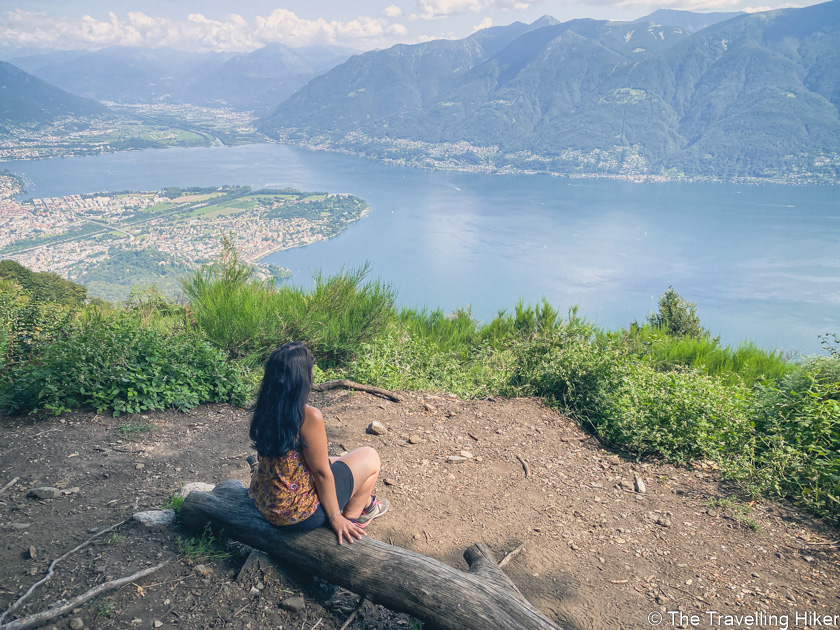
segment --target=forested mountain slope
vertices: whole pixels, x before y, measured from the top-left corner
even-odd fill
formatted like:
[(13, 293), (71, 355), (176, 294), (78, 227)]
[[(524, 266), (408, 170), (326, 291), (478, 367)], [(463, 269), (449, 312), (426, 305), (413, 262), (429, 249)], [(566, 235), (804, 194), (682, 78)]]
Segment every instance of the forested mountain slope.
[(72, 95), (39, 79), (8, 63), (0, 62), (0, 135), (8, 133), (9, 128), (21, 125), (37, 125), (46, 124), (61, 116), (87, 116), (107, 113), (108, 109), (99, 103)]
[(463, 40), (431, 42), (360, 55), (316, 78), (262, 120), (262, 131), (280, 138), (309, 141), (376, 155), (390, 143), (384, 157), (410, 160), (412, 156), (427, 159), (433, 144), (468, 142), (474, 149), (463, 154), (463, 161), (487, 169), (513, 167), (562, 172), (649, 174), (682, 172), (690, 176), (723, 177), (820, 175), (834, 180), (838, 176), (840, 64), (840, 0), (804, 8), (738, 15), (693, 33), (685, 26), (579, 20), (559, 24), (547, 17), (531, 25), (518, 24), (479, 32)]

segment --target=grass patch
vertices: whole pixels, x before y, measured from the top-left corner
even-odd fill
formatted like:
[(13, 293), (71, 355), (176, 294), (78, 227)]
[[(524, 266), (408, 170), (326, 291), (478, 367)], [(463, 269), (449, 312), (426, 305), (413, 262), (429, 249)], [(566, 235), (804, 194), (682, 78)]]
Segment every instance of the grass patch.
[(172, 495), (165, 505), (163, 505), (161, 509), (173, 509), (179, 513), (186, 497), (176, 496), (178, 495)]
[(176, 542), (179, 554), (184, 557), (196, 560), (225, 559), (233, 555), (226, 542), (221, 542), (215, 538), (208, 524), (204, 531), (200, 537), (187, 538), (177, 537)]
[(760, 526), (751, 516), (753, 512), (752, 506), (737, 499), (738, 498), (731, 497), (714, 497), (707, 502), (707, 507), (721, 512), (729, 519), (734, 521), (740, 525), (756, 532), (760, 531)]
[(117, 611), (116, 603), (110, 599), (106, 599), (96, 603), (91, 606), (91, 611), (97, 619), (109, 618)]
[(117, 429), (118, 432), (122, 438), (130, 440), (135, 439), (140, 439), (154, 430), (155, 426), (153, 423), (144, 421), (140, 422), (130, 422), (130, 421), (120, 425)]
[(118, 533), (113, 533), (106, 541), (107, 544), (117, 544), (125, 542), (128, 538), (126, 536)]

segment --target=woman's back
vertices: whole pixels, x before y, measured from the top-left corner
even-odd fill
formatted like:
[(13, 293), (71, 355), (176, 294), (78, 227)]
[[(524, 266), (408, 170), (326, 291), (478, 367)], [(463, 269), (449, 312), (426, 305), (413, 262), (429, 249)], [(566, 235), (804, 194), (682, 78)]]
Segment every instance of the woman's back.
[(313, 514), (319, 505), (318, 494), (309, 469), (300, 450), (291, 449), (281, 457), (261, 457), (253, 474), (249, 493), (257, 508), (267, 521), (280, 526), (291, 525), (304, 520)]

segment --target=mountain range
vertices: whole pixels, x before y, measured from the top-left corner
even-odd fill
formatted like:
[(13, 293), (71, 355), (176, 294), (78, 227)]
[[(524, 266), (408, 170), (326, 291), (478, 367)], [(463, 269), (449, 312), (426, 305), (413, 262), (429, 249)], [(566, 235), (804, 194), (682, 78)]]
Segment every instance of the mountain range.
[(312, 81), (262, 119), (261, 130), (271, 136), (419, 164), (433, 163), (437, 145), (468, 143), (459, 164), (491, 169), (518, 168), (565, 173), (656, 173), (717, 177), (774, 177), (784, 173), (822, 174), (835, 179), (840, 172), (840, 0), (804, 8), (738, 15), (694, 32), (687, 26), (668, 26), (651, 21), (631, 23), (583, 20), (559, 23), (547, 17), (530, 25), (519, 24), (480, 31), (463, 40), (430, 42), (358, 55)]
[(294, 48), (280, 44), (270, 44), (250, 53), (195, 53), (166, 48), (156, 49), (114, 46), (95, 51), (60, 51), (14, 58), (10, 63), (68, 92), (91, 99), (124, 104), (149, 103), (186, 103), (209, 106), (218, 106), (262, 112), (277, 105), (316, 76), (343, 62), (358, 51), (338, 46), (307, 46)]
[(108, 109), (96, 101), (69, 94), (58, 88), (6, 62), (0, 62), (0, 136), (7, 134), (11, 128), (23, 125), (34, 126), (62, 117), (74, 117), (106, 114)]
[(499, 171), (519, 170), (577, 174), (652, 175), (724, 178), (765, 177), (840, 179), (840, 0), (807, 7), (746, 14), (661, 10), (631, 23), (582, 19), (565, 22), (546, 16), (530, 24), (519, 23), (485, 29), (459, 40), (439, 40), (363, 53), (331, 46), (290, 47), (275, 43), (250, 53), (189, 53), (175, 50), (114, 47), (97, 51), (61, 51), (16, 58), (13, 65), (0, 62), (0, 125), (44, 123), (59, 116), (101, 114), (108, 111), (95, 101), (122, 103), (188, 103), (256, 111), (262, 133), (280, 140), (346, 151), (407, 164)]

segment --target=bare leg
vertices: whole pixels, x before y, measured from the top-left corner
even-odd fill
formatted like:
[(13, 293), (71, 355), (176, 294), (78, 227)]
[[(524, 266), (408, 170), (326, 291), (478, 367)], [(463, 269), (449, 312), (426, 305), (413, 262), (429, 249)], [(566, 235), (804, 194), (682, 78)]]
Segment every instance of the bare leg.
[(339, 459), (351, 469), (354, 480), (354, 491), (343, 511), (345, 518), (358, 518), (363, 510), (370, 502), (370, 498), (379, 475), (381, 463), (378, 453), (371, 447), (361, 447), (352, 451)]

